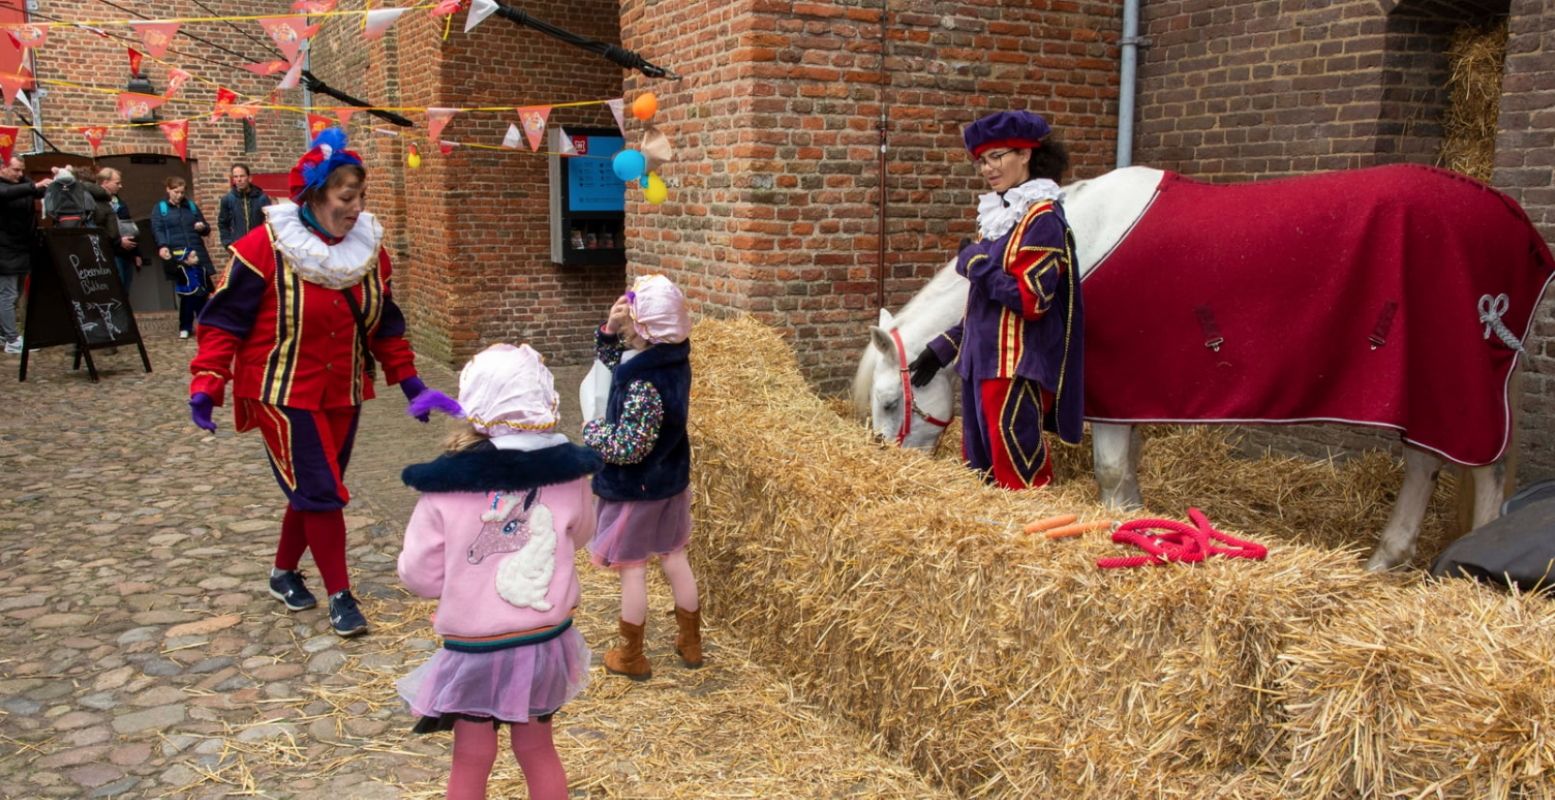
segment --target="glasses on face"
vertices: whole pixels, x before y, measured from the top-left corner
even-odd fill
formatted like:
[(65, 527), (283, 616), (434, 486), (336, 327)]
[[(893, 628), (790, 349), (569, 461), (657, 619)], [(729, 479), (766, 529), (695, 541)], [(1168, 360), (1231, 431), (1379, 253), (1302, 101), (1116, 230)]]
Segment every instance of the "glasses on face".
[(1011, 149), (988, 151), (981, 156), (973, 159), (974, 166), (978, 168), (989, 167), (995, 166), (1000, 161), (1014, 151)]

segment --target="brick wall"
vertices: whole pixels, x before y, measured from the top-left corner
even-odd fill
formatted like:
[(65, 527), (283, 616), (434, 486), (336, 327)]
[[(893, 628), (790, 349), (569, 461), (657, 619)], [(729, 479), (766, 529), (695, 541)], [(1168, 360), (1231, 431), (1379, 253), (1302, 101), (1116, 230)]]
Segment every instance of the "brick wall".
[(622, 1), (621, 16), (623, 43), (684, 76), (679, 82), (651, 82), (629, 75), (628, 95), (650, 86), (662, 99), (658, 123), (680, 147), (681, 160), (665, 169), (671, 200), (660, 207), (631, 203), (628, 215), (631, 270), (666, 272), (683, 284), (702, 313), (750, 312), (792, 335), (807, 375), (825, 392), (845, 386), (877, 312), (879, 116), (884, 102), (888, 119), (886, 305), (897, 308), (947, 260), (960, 238), (973, 235), (975, 196), (986, 189), (962, 150), (959, 129), (979, 115), (1007, 107), (1027, 107), (1046, 115), (1073, 152), (1077, 176), (1095, 175), (1109, 166), (1116, 123), (1118, 4), (1111, 2), (950, 3), (904, 0), (889, 2), (884, 79), (882, 75), (879, 0), (680, 2)]
[[(263, 39), (263, 32), (255, 22), (240, 31), (217, 22), (185, 25), (161, 61), (180, 66), (195, 76), (174, 99), (157, 110), (162, 121), (191, 117), (188, 157), (195, 165), (192, 195), (215, 226), (218, 199), (228, 191), (228, 166), (234, 162), (247, 162), (255, 172), (285, 171), (294, 162), (304, 135), (300, 116), (271, 110), (257, 120), (258, 153), (244, 153), (242, 122), (235, 120), (209, 121), (217, 83), (247, 97), (261, 99), (268, 95), (277, 78), (260, 78), (240, 68), (241, 63), (278, 58), (274, 50), (244, 34)], [(37, 77), (43, 81), (64, 81), (107, 91), (94, 91), (43, 84), (42, 117), (46, 135), (62, 150), (90, 156), (90, 147), (75, 126), (122, 123), (115, 110), (115, 93), (123, 91), (130, 76), (127, 47), (145, 51), (134, 31), (125, 25), (104, 25), (100, 28), (115, 38), (102, 38), (85, 30), (57, 26), (51, 29), (45, 46), (36, 52)], [(41, 0), (33, 20), (93, 21), (133, 19), (132, 15), (96, 0)], [(149, 153), (173, 154), (172, 148), (156, 126), (111, 129), (103, 141), (100, 154)], [(212, 0), (204, 4), (219, 14), (283, 13), (290, 7), (284, 0), (264, 0), (242, 3), (231, 0)], [(119, 4), (143, 18), (190, 16), (193, 5), (169, 0), (146, 0)], [(166, 90), (168, 67), (146, 58), (141, 68), (159, 93)], [(213, 234), (209, 243), (214, 251), (219, 245)], [(139, 214), (149, 213), (149, 209), (131, 206)], [(189, 33), (208, 41), (198, 42)]]
[[(1507, 59), (1503, 82), (1494, 184), (1518, 200), (1549, 242), (1555, 242), (1555, 180), (1551, 180), (1555, 159), (1555, 7), (1541, 0), (1511, 0)], [(1519, 434), (1522, 443), (1520, 475), (1526, 480), (1555, 478), (1555, 298), (1548, 297), (1538, 314), (1525, 363), (1522, 412)]]
[[(359, 114), (351, 123), (373, 175), (372, 207), (386, 218), (397, 262), (396, 291), (410, 322), (412, 339), (420, 355), (456, 364), (494, 341), (528, 342), (558, 364), (581, 362), (592, 356), (591, 331), (626, 285), (622, 267), (559, 267), (550, 263), (547, 159), (527, 152), (459, 147), (446, 157), (427, 144), (424, 114), (408, 113), (418, 126), (395, 137), (372, 134), (371, 128), (393, 128)], [(453, 32), (444, 41), (442, 23), (419, 11), (406, 14), (381, 41), (365, 46), (350, 28), (328, 25), (315, 47), (314, 64), (321, 77), (387, 105), (415, 108), (540, 105), (620, 96), (621, 70), (603, 59), (494, 16), (469, 35), (461, 33), (464, 15), (457, 15)], [(619, 38), (615, 2), (549, 0), (523, 4), (526, 13), (585, 36), (612, 43)], [(497, 145), (518, 114), (510, 111), (460, 113), (440, 135), (449, 141)], [(554, 109), (550, 126), (614, 126), (607, 108), (598, 106)], [(421, 150), (422, 167), (412, 170), (405, 166), (406, 147), (412, 142)]]
[[(1458, 26), (1511, 12), (1512, 30), (1522, 32), (1508, 56), (1494, 184), (1522, 201), (1550, 239), (1555, 239), (1555, 198), (1551, 198), (1550, 148), (1555, 117), (1548, 113), (1555, 83), (1555, 47), (1549, 34), (1555, 14), (1540, 3), (1487, 0), (1258, 0), (1179, 0), (1145, 4), (1141, 30), (1150, 42), (1142, 55), (1135, 161), (1217, 181), (1237, 181), (1406, 161), (1435, 163), (1441, 145), (1449, 37)], [(1521, 443), (1522, 479), (1555, 475), (1555, 387), (1547, 377), (1554, 354), (1555, 313), (1546, 304), (1532, 338), (1522, 401)], [(1365, 448), (1398, 448), (1396, 436), (1338, 427), (1297, 426), (1248, 430), (1248, 444), (1315, 456), (1338, 455)]]

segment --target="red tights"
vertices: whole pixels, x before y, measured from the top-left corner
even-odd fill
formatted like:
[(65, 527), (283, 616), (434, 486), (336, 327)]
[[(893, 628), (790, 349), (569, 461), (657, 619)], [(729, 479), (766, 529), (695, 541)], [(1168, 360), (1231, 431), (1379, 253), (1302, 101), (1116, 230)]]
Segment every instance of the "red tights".
[(350, 587), (346, 558), (346, 530), (342, 510), (318, 511), (300, 511), (288, 506), (284, 516), (275, 561), (276, 569), (296, 571), (304, 551), (310, 549), (328, 594), (332, 595)]

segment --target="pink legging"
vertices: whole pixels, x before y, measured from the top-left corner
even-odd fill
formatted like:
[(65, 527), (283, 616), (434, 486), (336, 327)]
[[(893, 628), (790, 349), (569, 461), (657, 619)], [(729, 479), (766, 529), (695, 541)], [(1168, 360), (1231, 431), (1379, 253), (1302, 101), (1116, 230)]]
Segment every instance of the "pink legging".
[[(455, 723), (452, 762), (447, 795), (448, 800), (484, 800), (488, 780), (495, 762), (498, 748), (496, 727), (490, 722), (460, 720)], [(524, 775), (530, 800), (567, 800), (567, 777), (552, 739), (551, 722), (532, 722), (512, 725), (511, 747)]]
[[(696, 611), (699, 607), (698, 590), (685, 547), (660, 557), (660, 565), (670, 586), (676, 606), (686, 611)], [(620, 618), (629, 624), (640, 625), (645, 622), (647, 609), (646, 563), (618, 567), (622, 593)]]

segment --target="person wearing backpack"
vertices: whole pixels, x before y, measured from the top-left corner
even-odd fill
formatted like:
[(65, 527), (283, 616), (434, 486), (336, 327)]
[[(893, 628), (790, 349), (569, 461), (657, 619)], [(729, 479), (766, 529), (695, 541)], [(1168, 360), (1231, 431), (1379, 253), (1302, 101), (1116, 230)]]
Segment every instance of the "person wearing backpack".
[(46, 178), (36, 182), (26, 179), (23, 159), (13, 156), (0, 166), (0, 339), (4, 339), (4, 353), (19, 354), (22, 350), (22, 341), (16, 320), (16, 308), (22, 282), (31, 269), (32, 258), (38, 245), (38, 218), (36, 203), (54, 179)]
[(163, 259), (165, 272), (175, 283), (175, 293), (178, 297), (180, 339), (189, 339), (196, 320), (212, 290), (212, 264), (203, 238), (210, 230), (202, 213), (192, 199), (185, 197), (186, 181), (175, 175), (165, 180), (167, 199), (159, 201), (152, 214), (150, 221), (159, 256)]
[(230, 171), (230, 181), (232, 188), (221, 200), (218, 217), (218, 229), (223, 249), (229, 247), (255, 227), (261, 226), (265, 223), (264, 209), (272, 201), (261, 189), (252, 185), (249, 167), (244, 164), (234, 164)]
[(97, 209), (95, 201), (82, 182), (78, 181), (70, 166), (58, 168), (53, 181), (43, 195), (43, 208), (45, 217), (52, 221), (55, 227), (94, 227)]

